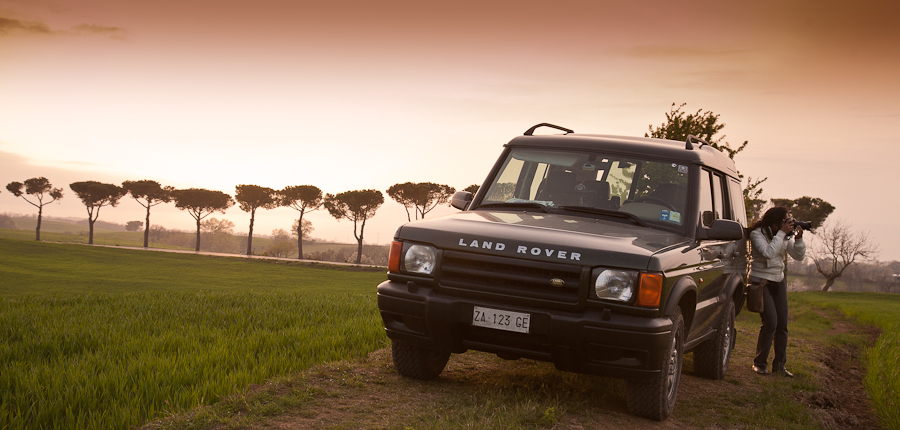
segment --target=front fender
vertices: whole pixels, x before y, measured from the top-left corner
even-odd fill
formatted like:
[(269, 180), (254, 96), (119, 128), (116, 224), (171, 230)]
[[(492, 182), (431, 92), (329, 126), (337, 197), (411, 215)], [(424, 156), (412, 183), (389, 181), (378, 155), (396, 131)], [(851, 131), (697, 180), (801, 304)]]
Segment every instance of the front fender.
[(683, 276), (675, 282), (669, 294), (664, 311), (664, 316), (672, 316), (679, 305), (685, 299), (689, 299), (689, 305), (682, 308), (682, 312), (684, 319), (686, 332), (690, 332), (691, 326), (696, 308), (697, 295), (698, 288), (694, 279), (689, 276)]
[(726, 282), (726, 298), (730, 298), (734, 302), (735, 310), (735, 316), (739, 315), (743, 307), (745, 299), (745, 292), (746, 286), (739, 272), (731, 274)]

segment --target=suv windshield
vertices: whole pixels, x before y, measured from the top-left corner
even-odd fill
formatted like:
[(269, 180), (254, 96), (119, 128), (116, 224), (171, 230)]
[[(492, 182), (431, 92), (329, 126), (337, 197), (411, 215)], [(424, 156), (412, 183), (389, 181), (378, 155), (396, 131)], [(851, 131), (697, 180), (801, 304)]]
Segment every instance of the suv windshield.
[(507, 205), (517, 209), (539, 206), (544, 209), (577, 210), (582, 215), (588, 212), (601, 214), (605, 211), (615, 211), (629, 214), (649, 224), (666, 226), (681, 229), (686, 206), (689, 165), (675, 162), (652, 161), (633, 156), (612, 155), (594, 152), (579, 152), (524, 149), (512, 149), (499, 173), (493, 180), (480, 206), (502, 207)]

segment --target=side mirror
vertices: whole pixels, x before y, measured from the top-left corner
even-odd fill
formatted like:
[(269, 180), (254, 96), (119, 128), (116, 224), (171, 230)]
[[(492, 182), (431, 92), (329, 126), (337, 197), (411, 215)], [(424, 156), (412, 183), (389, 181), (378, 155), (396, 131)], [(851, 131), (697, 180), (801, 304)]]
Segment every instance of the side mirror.
[(452, 196), (450, 204), (453, 207), (460, 210), (466, 210), (466, 209), (473, 199), (473, 194), (468, 191), (458, 191)]
[(697, 239), (702, 240), (732, 240), (734, 241), (742, 239), (744, 235), (743, 227), (736, 221), (721, 219), (717, 219), (712, 222), (710, 227), (699, 227), (697, 230)]

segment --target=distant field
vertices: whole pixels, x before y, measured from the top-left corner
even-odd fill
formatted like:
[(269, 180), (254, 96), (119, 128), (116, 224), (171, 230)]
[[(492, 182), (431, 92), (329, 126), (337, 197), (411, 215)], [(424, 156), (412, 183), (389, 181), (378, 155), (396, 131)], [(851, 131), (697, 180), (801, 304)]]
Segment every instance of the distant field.
[(343, 269), (262, 260), (182, 254), (0, 239), (0, 376), (0, 429), (82, 429), (134, 427), (154, 418), (200, 405), (213, 403), (237, 390), (323, 362), (362, 356), (387, 344), (375, 303), (375, 286), (386, 278), (383, 270)]
[[(71, 222), (43, 219), (41, 227), (41, 240), (48, 242), (77, 243), (88, 243), (88, 226)], [(94, 244), (129, 247), (143, 247), (143, 229), (135, 232), (128, 232), (121, 229), (106, 229), (95, 226), (94, 235)], [(36, 218), (24, 217), (12, 218), (18, 229), (0, 229), (0, 238), (5, 238), (23, 240), (35, 240)], [(304, 242), (303, 249), (305, 254), (333, 249), (347, 249), (356, 250), (357, 244), (346, 244), (319, 242)], [(151, 239), (148, 247), (163, 249), (189, 249), (189, 247), (162, 243)], [(272, 240), (265, 237), (253, 237), (254, 248), (258, 250), (265, 249), (271, 244)], [(190, 244), (196, 234), (192, 232), (179, 232), (171, 233), (187, 237), (184, 242)], [(243, 236), (234, 236), (239, 239)]]

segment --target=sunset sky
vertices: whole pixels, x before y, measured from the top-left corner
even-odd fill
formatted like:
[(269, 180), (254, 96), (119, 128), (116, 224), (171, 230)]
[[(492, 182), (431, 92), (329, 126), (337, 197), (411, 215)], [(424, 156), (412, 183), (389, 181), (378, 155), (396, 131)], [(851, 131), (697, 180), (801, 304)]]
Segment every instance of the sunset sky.
[[(329, 194), (358, 189), (385, 190), (396, 182), (435, 182), (462, 188), (482, 181), (506, 142), (540, 121), (554, 123), (582, 133), (640, 135), (663, 122), (673, 102), (719, 114), (730, 145), (751, 142), (736, 158), (739, 170), (749, 177), (766, 177), (764, 198), (820, 197), (838, 207), (831, 219), (841, 218), (869, 233), (881, 247), (881, 261), (900, 260), (900, 228), (897, 224), (900, 141), (900, 2), (892, 1), (534, 1), (242, 1), (0, 0), (0, 203), (0, 212), (31, 214), (37, 210), (4, 190), (7, 183), (42, 176), (65, 190), (65, 199), (44, 209), (48, 216), (87, 216), (68, 183), (85, 180), (112, 181), (150, 179), (179, 188), (209, 188), (233, 195), (235, 184), (253, 184), (275, 188), (312, 183)], [(406, 217), (404, 210), (385, 195), (386, 203), (366, 228), (366, 242), (386, 243)], [(319, 239), (352, 240), (352, 224), (319, 211), (310, 216)], [(284, 208), (258, 212), (255, 233), (268, 234), (275, 228), (289, 229), (297, 212)], [(154, 207), (151, 223), (192, 231), (193, 218), (169, 205)], [(103, 208), (99, 219), (121, 223), (143, 219), (143, 208), (128, 197), (115, 208)], [(237, 230), (246, 232), (250, 216), (236, 207), (214, 217), (233, 220)], [(443, 207), (428, 216), (453, 212)]]

